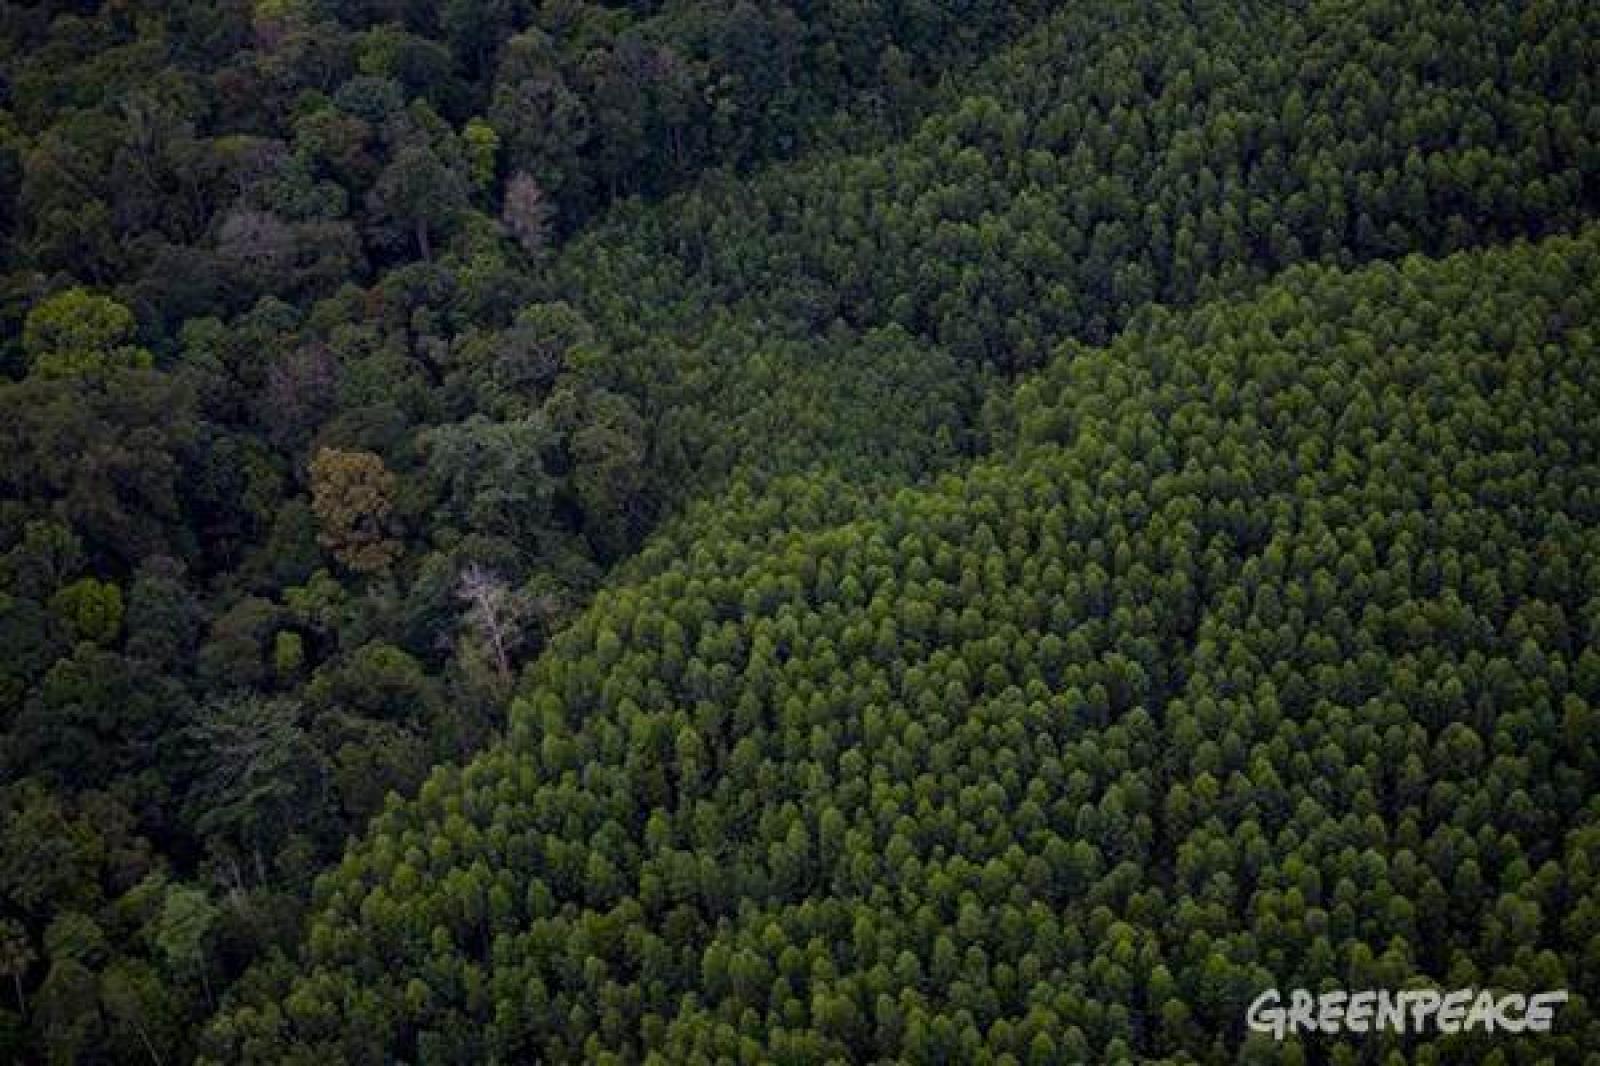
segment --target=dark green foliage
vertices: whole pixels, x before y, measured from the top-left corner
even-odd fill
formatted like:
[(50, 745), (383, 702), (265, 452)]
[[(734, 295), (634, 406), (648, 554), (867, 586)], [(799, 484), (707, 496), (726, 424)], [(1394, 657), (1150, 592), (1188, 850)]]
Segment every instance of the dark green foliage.
[[(817, 376), (868, 410), (893, 411), (896, 392), (919, 398), (986, 370), (1034, 368), (1063, 336), (1104, 342), (1146, 303), (1180, 304), (1255, 282), (1292, 263), (1320, 259), (1349, 263), (1416, 250), (1443, 252), (1508, 236), (1566, 230), (1583, 220), (1595, 197), (1592, 81), (1563, 74), (1593, 66), (1593, 38), (1580, 5), (1554, 5), (1525, 20), (1451, 4), (1369, 5), (1356, 12), (1331, 4), (1293, 12), (1280, 5), (1112, 4), (1077, 5), (1054, 16), (979, 71), (973, 89), (891, 148), (778, 169), (751, 182), (710, 182), (669, 202), (670, 210), (625, 211), (572, 246), (555, 271), (564, 293), (615, 341), (607, 372), (646, 402), (661, 425), (660, 463), (690, 455), (698, 477), (670, 469), (662, 482), (695, 486), (735, 465), (788, 472), (801, 448), (849, 463), (882, 449), (838, 428), (858, 425), (850, 407), (817, 429), (802, 419), (841, 404), (796, 388), (747, 387), (767, 369), (749, 355), (804, 346), (784, 363), (818, 363)], [(887, 346), (912, 334), (905, 357), (858, 351), (887, 326)], [(729, 428), (750, 424), (752, 408), (783, 422), (758, 421), (729, 456)], [(924, 460), (939, 444), (925, 439), (907, 449)]]
[[(890, 19), (850, 5), (676, 5), (671, 12), (591, 4), (322, 5), (290, 3), (0, 7), (0, 292), (0, 638), (0, 787), (36, 789), (62, 812), (92, 808), (147, 853), (140, 877), (104, 878), (93, 863), (70, 868), (93, 894), (0, 898), (0, 919), (18, 923), (17, 1011), (0, 1016), (0, 1058), (191, 1057), (196, 1023), (248, 961), (290, 941), (309, 879), (393, 792), (411, 793), (432, 763), (473, 753), (499, 733), (514, 676), (596, 586), (605, 567), (631, 553), (666, 509), (651, 397), (613, 386), (610, 343), (547, 279), (562, 238), (616, 199), (661, 196), (709, 168), (742, 169), (807, 148), (884, 139), (941, 96), (934, 83), (1025, 29), (1032, 6), (924, 5)], [(125, 914), (144, 873), (181, 879), (219, 901), (209, 967), (176, 975), (172, 956)], [(57, 909), (73, 909), (103, 930), (103, 949), (59, 965), (40, 947)], [(898, 48), (899, 67), (842, 66), (842, 45)], [(497, 608), (485, 615), (460, 593), (467, 573), (492, 575)], [(788, 388), (783, 359), (770, 363), (759, 390)], [(930, 418), (956, 418), (928, 395)], [(879, 113), (892, 83), (896, 114)]]
[[(366, 1061), (990, 1059), (1012, 1062), (1271, 1056), (1239, 1038), (1240, 998), (1270, 979), (1573, 987), (1572, 1029), (1527, 1051), (1565, 1060), (1590, 1034), (1594, 692), (1592, 355), (1598, 24), (1584, 3), (1039, 3), (133, 2), (0, 4), (0, 954), (0, 1059)], [(1483, 1057), (1471, 1042), (1383, 1053)]]
[[(1592, 703), (1597, 503), (1594, 321), (1600, 309), (1600, 230), (1577, 238), (1353, 271), (1296, 269), (1251, 300), (1141, 314), (1109, 348), (1070, 345), (1018, 393), (1003, 454), (830, 525), (779, 493), (754, 541), (707, 531), (687, 556), (606, 591), (527, 676), (508, 743), (459, 769), (441, 769), (321, 882), (301, 976), (289, 987), (226, 1011), (207, 1039), (218, 1059), (456, 1057), (777, 1061), (1022, 1061), (1066, 1040), (1086, 1058), (1194, 1056), (1221, 1062), (1256, 1047), (1239, 1035), (1244, 1006), (1262, 986), (1396, 987), (1410, 978), (1593, 992), (1592, 960), (1569, 931), (1585, 926), (1591, 875), (1570, 861), (1595, 836), (1593, 745), (1569, 742)], [(1588, 1003), (1578, 1002), (1559, 1033), (1518, 1051), (1569, 1059), (1596, 1039)]]

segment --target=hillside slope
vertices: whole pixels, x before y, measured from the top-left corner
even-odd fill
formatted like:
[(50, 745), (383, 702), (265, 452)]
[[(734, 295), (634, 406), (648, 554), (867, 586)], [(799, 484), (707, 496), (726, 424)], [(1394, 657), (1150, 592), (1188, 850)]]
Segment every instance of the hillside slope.
[(843, 524), (744, 541), (709, 537), (660, 573), (606, 593), (536, 666), (506, 744), (461, 769), (441, 769), (320, 882), (305, 963), (281, 999), (270, 974), (211, 1027), (210, 1052), (221, 1060), (569, 1059), (1012, 1061), (1192, 1056), (1216, 1062), (1277, 1052), (1240, 1034), (1244, 1004), (1263, 986), (1391, 987), (1419, 975), (1454, 984), (1573, 988), (1561, 1033), (1520, 1047), (1564, 1060), (1593, 1045), (1597, 771), (1588, 732), (1600, 690), (1600, 516), (1595, 326), (1600, 304), (1600, 229), (1432, 261), (1293, 270), (1252, 298), (1142, 314), (1108, 347), (1069, 346), (1017, 394), (1014, 441), (964, 473), (885, 499)]
[(584, 370), (634, 401), (651, 430), (652, 484), (677, 504), (694, 499), (732, 470), (762, 476), (824, 463), (861, 477), (920, 475), (973, 448), (974, 407), (992, 379), (1030, 370), (1068, 337), (1103, 343), (1149, 302), (1177, 306), (1247, 287), (1298, 261), (1352, 263), (1421, 251), (1437, 254), (1506, 239), (1575, 229), (1600, 202), (1594, 69), (1600, 68), (1600, 16), (1586, 4), (1421, 3), (1114, 3), (1064, 6), (965, 80), (963, 92), (896, 146), (798, 161), (745, 182), (711, 181), (658, 207), (622, 211), (572, 245), (556, 265), (553, 294), (582, 309), (606, 347)]
[[(779, 966), (784, 943), (746, 944), (738, 906), (664, 918), (659, 899), (631, 930), (662, 929), (676, 962), (597, 948), (594, 962), (498, 959), (502, 983), (537, 969), (542, 985), (486, 993), (455, 960), (422, 972), (415, 944), (393, 954), (404, 1010), (369, 957), (327, 954), (347, 904), (334, 898), (315, 947), (302, 944), (312, 882), (362, 837), (391, 794), (414, 797), (432, 770), (491, 750), (516, 805), (560, 783), (629, 790), (591, 850), (551, 840), (562, 905), (603, 883), (593, 907), (648, 894), (640, 840), (693, 796), (695, 832), (660, 874), (678, 895), (711, 878), (706, 862), (752, 915), (836, 897), (809, 850), (761, 855), (780, 875), (737, 872), (793, 812), (707, 848), (752, 778), (728, 770), (739, 738), (773, 727), (766, 688), (746, 689), (747, 623), (789, 598), (807, 629), (770, 638), (776, 661), (802, 642), (820, 665), (812, 687), (788, 681), (807, 735), (760, 754), (758, 789), (809, 810), (791, 778), (834, 766), (825, 731), (908, 683), (885, 664), (918, 664), (957, 708), (1008, 683), (1112, 737), (1138, 704), (1156, 737), (1202, 664), (1197, 635), (1219, 596), (1269, 548), (1286, 476), (1260, 446), (1224, 458), (1256, 482), (1196, 481), (1204, 536), (1168, 590), (1160, 532), (1142, 531), (1159, 461), (1194, 427), (1098, 406), (1130, 383), (1103, 367), (1160, 330), (1250, 305), (1282, 271), (1449, 253), (1580, 231), (1600, 206), (1600, 9), (1581, 0), (975, 2), (460, 0), (137, 0), (101, 5), (0, 2), (0, 404), (0, 959), (0, 1059), (188, 1061), (221, 1002), (214, 1054), (334, 1051), (376, 1058), (479, 1054), (482, 1040), (576, 1059), (601, 1046), (685, 1056), (709, 1010), (774, 1053), (808, 1022), (781, 983), (741, 957), (737, 1008), (720, 979), (716, 937)], [(1098, 462), (1131, 455), (1124, 522), (1084, 527), (1027, 562), (1034, 498), (1004, 487), (1061, 445), (1060, 506), (1097, 508), (1079, 429), (1112, 412)], [(897, 540), (850, 584), (844, 572), (896, 514), (915, 527), (926, 507), (969, 575), (933, 558), (926, 610), (863, 600), (902, 551)], [(918, 855), (956, 839), (944, 815), (895, 783), (953, 769), (912, 763), (843, 731), (837, 762), (879, 774)], [(547, 863), (494, 845), (467, 873), (418, 829), (429, 893), (468, 893), (492, 879), (535, 915), (521, 872)], [(917, 940), (886, 964), (896, 985), (944, 995), (916, 1009), (991, 1023), (1017, 1004), (957, 993)], [(1199, 1021), (1153, 1036), (1150, 1005), (1134, 1003), (1123, 1034), (1142, 1052), (1219, 1037), (1215, 984)], [(1075, 813), (1085, 788), (1019, 767), (1055, 834), (1097, 840)], [(1185, 797), (1132, 854), (1163, 893), (1162, 920), (1183, 908), (1163, 834), (1184, 823)], [(1090, 781), (1130, 813), (1179, 770), (1137, 748), (1150, 782), (1115, 765)], [(250, 1012), (289, 988), (299, 960), (337, 974), (324, 1007), (296, 992), (290, 1030)], [(1121, 892), (1128, 874), (1102, 858), (1072, 872), (1061, 897)], [(821, 1034), (854, 1052), (918, 1044), (891, 1011), (882, 1031)], [(1248, 425), (1252, 362), (1201, 390)], [(1333, 572), (1340, 590), (1389, 563), (1363, 549)], [(968, 945), (946, 898), (917, 925)], [(1036, 606), (988, 604), (988, 587), (1020, 576)], [(1537, 456), (1554, 480), (1582, 475), (1576, 446)], [(1331, 414), (1294, 462), (1335, 455)], [(966, 798), (959, 833), (1002, 832)], [(1071, 620), (1128, 601), (1116, 631)], [(1482, 441), (1470, 434), (1416, 445), (1471, 456)], [(1479, 839), (1465, 899), (1500, 853)], [(1062, 665), (1118, 648), (1105, 676)], [(388, 893), (361, 891), (369, 919), (387, 921)], [(1202, 764), (1225, 785), (1238, 744)], [(1022, 641), (1048, 623), (1071, 652)], [(1528, 562), (1495, 558), (1519, 596)], [(459, 786), (437, 783), (415, 812), (434, 811)], [(1547, 329), (1564, 338), (1586, 320), (1558, 311)], [(634, 707), (668, 722), (625, 732)], [(1322, 381), (1292, 404), (1340, 400)], [(1517, 812), (1521, 840), (1555, 846)], [(1543, 606), (1515, 624), (1545, 635)], [(1520, 937), (1526, 907), (1496, 917)], [(1583, 758), (1581, 710), (1566, 757)], [(1447, 565), (1421, 546), (1412, 569)], [(1113, 1030), (1083, 1023), (1092, 1048)]]

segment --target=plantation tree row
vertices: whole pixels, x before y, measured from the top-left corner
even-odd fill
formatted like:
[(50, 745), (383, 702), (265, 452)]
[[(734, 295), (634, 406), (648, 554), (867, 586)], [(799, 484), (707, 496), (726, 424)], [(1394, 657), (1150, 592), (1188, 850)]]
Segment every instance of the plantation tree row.
[[(1600, 234), (1583, 235), (1434, 260), (1291, 271), (1254, 298), (1142, 315), (1110, 347), (1069, 346), (1015, 401), (1016, 440), (970, 470), (862, 507), (855, 518), (755, 544), (712, 536), (650, 577), (605, 591), (524, 680), (508, 742), (462, 767), (436, 770), (413, 801), (389, 804), (369, 838), (319, 881), (304, 962), (260, 970), (206, 1036), (218, 1061), (539, 1060), (1036, 1062), (1170, 1056), (1278, 1061), (1276, 1044), (1243, 1034), (1244, 1007), (1262, 987), (1399, 987), (1418, 974), (1453, 986), (1573, 989), (1560, 1032), (1502, 1053), (1567, 1058), (1592, 1043), (1596, 757), (1586, 737), (1600, 689), (1594, 321), (1600, 298)], [(1409, 1044), (1414, 1054), (1490, 1054), (1482, 1035)]]
[[(1583, 4), (1176, 5), (854, 5), (267, 3), (6, 6), (0, 22), (0, 322), (0, 807), (0, 951), (13, 992), (0, 1007), (0, 1048), (19, 1057), (86, 1061), (192, 1057), (200, 1025), (257, 960), (298, 955), (311, 885), (393, 794), (413, 795), (433, 768), (495, 746), (520, 678), (602, 587), (624, 591), (734, 552), (753, 562), (830, 533), (843, 543), (913, 486), (1059, 426), (1030, 405), (1077, 355), (1048, 356), (1073, 339), (1095, 350), (1152, 313), (1251, 292), (1299, 262), (1356, 264), (1578, 230), (1596, 205), (1595, 15)], [(1075, 684), (1108, 725), (1136, 694), (1154, 717), (1194, 671), (1182, 660), (1211, 587), (1201, 583), (1104, 678)], [(834, 643), (841, 670), (896, 651), (910, 623), (873, 618)], [(1124, 581), (1110, 538), (1098, 572), (1061, 560), (1081, 589), (1048, 609), (1071, 612)], [(987, 626), (965, 583), (913, 633)], [(1230, 552), (1253, 554), (1275, 533), (1257, 516), (1228, 531)], [(615, 671), (607, 660), (570, 686), (591, 702)], [(695, 696), (720, 702), (732, 682), (709, 674)], [(1372, 347), (1436, 340), (1428, 323)], [(1474, 435), (1428, 445), (1477, 455)], [(1229, 505), (1247, 486), (1196, 488)]]

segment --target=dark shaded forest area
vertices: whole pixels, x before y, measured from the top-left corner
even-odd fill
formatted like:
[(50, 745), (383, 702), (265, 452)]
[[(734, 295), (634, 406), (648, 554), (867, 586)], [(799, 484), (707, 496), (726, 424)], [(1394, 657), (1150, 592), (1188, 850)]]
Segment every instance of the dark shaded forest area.
[[(278, 0), (207, 3), (0, 4), (0, 978), (0, 1057), (27, 1062), (588, 1062), (1577, 1061), (1600, 1045), (1600, 747), (1600, 393), (1595, 332), (1600, 303), (1600, 14), (1583, 2), (1114, 3)], [(1263, 987), (1399, 988), (1414, 983), (1573, 992), (1554, 1033), (1504, 1042), (1480, 1034), (1279, 1044), (1244, 1032), (1244, 1008)]]

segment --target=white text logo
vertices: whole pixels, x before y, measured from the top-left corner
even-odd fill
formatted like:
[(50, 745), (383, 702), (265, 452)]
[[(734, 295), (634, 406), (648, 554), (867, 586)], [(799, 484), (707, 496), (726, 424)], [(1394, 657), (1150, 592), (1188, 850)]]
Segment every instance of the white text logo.
[(1547, 1032), (1552, 1026), (1556, 1008), (1569, 998), (1565, 990), (1528, 995), (1468, 989), (1445, 992), (1431, 989), (1310, 992), (1305, 989), (1292, 989), (1286, 1001), (1277, 989), (1267, 989), (1250, 1004), (1245, 1018), (1252, 1031), (1272, 1034), (1277, 1041), (1299, 1032), (1316, 1033), (1421, 1033), (1432, 1031), (1446, 1034), (1469, 1031), (1520, 1033)]

